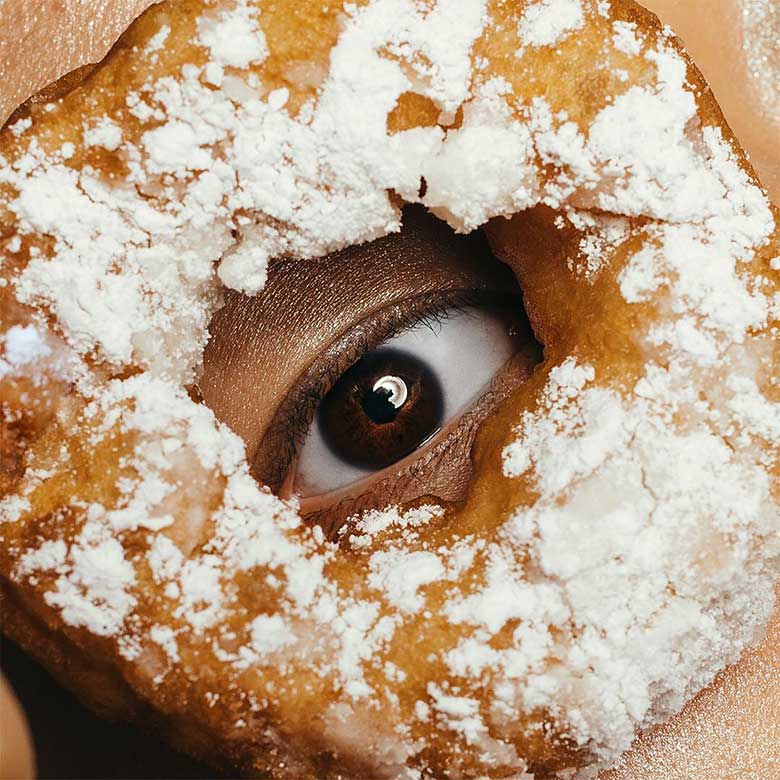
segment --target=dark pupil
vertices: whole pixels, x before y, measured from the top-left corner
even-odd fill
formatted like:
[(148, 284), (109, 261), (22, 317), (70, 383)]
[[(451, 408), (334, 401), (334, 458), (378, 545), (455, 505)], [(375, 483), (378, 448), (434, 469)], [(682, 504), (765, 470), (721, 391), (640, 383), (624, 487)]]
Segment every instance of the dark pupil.
[(369, 353), (344, 373), (321, 403), (318, 414), (318, 422), (322, 436), (330, 448), (339, 458), (357, 467), (376, 470), (391, 465), (412, 452), (441, 427), (443, 412), (443, 397), (440, 383), (427, 364), (412, 354), (395, 349), (385, 348)]
[[(372, 421), (378, 424), (384, 424), (394, 421), (405, 402), (397, 403), (391, 400), (394, 391), (385, 386), (380, 386), (370, 390), (364, 395), (361, 404), (364, 412)], [(400, 383), (403, 383), (402, 387), (407, 387), (406, 383), (403, 378), (399, 377)]]

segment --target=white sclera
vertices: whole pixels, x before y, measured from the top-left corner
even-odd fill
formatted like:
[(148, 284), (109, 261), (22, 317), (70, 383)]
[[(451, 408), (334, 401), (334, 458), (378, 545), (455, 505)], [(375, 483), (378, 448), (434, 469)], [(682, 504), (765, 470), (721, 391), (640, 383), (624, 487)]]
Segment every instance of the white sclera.
[[(426, 363), (441, 385), (444, 405), (442, 420), (444, 426), (474, 403), (515, 352), (516, 346), (507, 326), (506, 317), (502, 318), (498, 312), (484, 308), (471, 307), (461, 311), (453, 311), (440, 321), (421, 323), (380, 344), (382, 348), (395, 348), (411, 354)], [(333, 453), (323, 438), (315, 418), (301, 449), (293, 481), (293, 492), (304, 498), (320, 496), (339, 490), (379, 472), (359, 468), (346, 463)], [(395, 463), (382, 471), (397, 468)]]

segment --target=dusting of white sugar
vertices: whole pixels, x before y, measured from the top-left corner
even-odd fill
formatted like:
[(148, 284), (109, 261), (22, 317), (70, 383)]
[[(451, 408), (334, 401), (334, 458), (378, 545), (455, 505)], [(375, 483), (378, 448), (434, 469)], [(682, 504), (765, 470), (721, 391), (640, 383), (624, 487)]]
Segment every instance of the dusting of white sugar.
[(518, 30), (522, 45), (536, 47), (554, 45), (573, 32), (583, 27), (585, 20), (581, 0), (533, 0), (526, 5), (519, 23)]
[[(55, 378), (71, 387), (57, 410), (64, 446), (27, 469), (18, 486), (0, 501), (2, 524), (24, 523), (36, 505), (36, 490), (75, 464), (71, 452), (99, 448), (119, 475), (107, 506), (76, 492), (62, 509), (63, 525), (15, 554), (12, 578), (35, 587), (66, 624), (109, 639), (128, 664), (156, 666), (147, 676), (164, 689), (170, 670), (187, 671), (211, 711), (239, 691), (241, 719), (226, 709), (238, 729), (251, 731), (254, 713), (285, 761), (298, 761), (265, 713), (323, 686), (328, 693), (314, 740), (355, 755), (374, 775), (418, 780), (426, 770), (427, 738), (444, 735), (443, 774), (526, 772), (520, 716), (542, 712), (545, 729), (582, 745), (597, 766), (612, 762), (640, 729), (670, 716), (755, 637), (773, 605), (770, 575), (780, 556), (779, 512), (771, 480), (778, 467), (780, 404), (766, 389), (776, 365), (777, 281), (758, 274), (756, 256), (775, 231), (774, 214), (721, 128), (703, 125), (684, 59), (664, 36), (655, 38), (638, 24), (612, 20), (609, 2), (528, 1), (517, 23), (522, 63), (584, 30), (603, 30), (605, 52), (642, 70), (643, 77), (597, 105), (587, 128), (542, 95), (519, 96), (471, 52), (489, 20), (483, 0), (379, 0), (346, 8), (317, 96), (294, 116), (291, 86), (267, 91), (258, 75), (270, 51), (260, 9), (241, 0), (206, 10), (197, 21), (197, 45), (208, 62), (168, 68), (126, 97), (126, 110), (143, 126), (135, 144), (118, 116), (85, 117), (58, 153), (44, 153), (31, 118), (7, 128), (21, 152), (0, 162), (0, 182), (13, 194), (4, 201), (16, 232), (2, 247), (11, 256), (41, 235), (49, 238), (17, 273), (2, 279), (35, 317), (0, 332), (0, 384), (30, 374), (42, 389)], [(623, 323), (607, 336), (638, 361), (637, 375), (614, 378), (586, 347), (539, 367), (541, 389), (505, 436), (503, 477), (518, 488), (489, 533), (461, 522), (463, 516), (432, 504), (370, 511), (351, 520), (337, 546), (303, 524), (294, 507), (257, 484), (250, 472), (243, 442), (184, 390), (196, 375), (222, 286), (260, 294), (271, 259), (315, 257), (401, 229), (398, 198), (422, 203), (460, 232), (541, 204), (557, 209), (556, 234), (574, 236), (566, 281), (596, 294), (604, 280), (616, 297), (598, 327), (612, 328), (621, 311), (640, 312), (630, 334)], [(408, 91), (432, 100), (443, 125), (388, 133), (388, 116)], [(128, 172), (112, 178), (67, 163), (82, 149), (122, 156)], [(168, 16), (135, 55), (163, 67), (172, 21)], [(195, 657), (227, 682), (221, 694), (203, 688)], [(154, 624), (142, 617), (153, 598)]]

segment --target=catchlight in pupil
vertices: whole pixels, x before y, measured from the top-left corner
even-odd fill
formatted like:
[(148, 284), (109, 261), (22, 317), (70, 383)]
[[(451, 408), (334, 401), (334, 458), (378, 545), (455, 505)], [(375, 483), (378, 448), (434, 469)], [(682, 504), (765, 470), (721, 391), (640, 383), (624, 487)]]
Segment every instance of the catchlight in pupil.
[(365, 394), (361, 403), (363, 410), (375, 423), (382, 424), (390, 422), (396, 418), (399, 410), (408, 399), (408, 389), (406, 383), (401, 377), (391, 376), (383, 376), (375, 382), (372, 388)]
[(381, 348), (367, 354), (341, 377), (321, 403), (317, 417), (317, 423), (321, 436), (334, 455), (344, 462), (359, 468), (376, 470), (392, 464), (412, 452), (442, 426), (443, 398), (441, 385), (426, 361), (402, 350)]

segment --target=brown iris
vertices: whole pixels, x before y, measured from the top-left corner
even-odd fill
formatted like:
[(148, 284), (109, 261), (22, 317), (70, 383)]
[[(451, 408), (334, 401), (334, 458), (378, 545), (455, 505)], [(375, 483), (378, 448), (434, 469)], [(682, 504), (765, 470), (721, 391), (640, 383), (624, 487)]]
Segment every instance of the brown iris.
[(389, 466), (415, 450), (441, 427), (443, 412), (443, 394), (438, 379), (422, 360), (404, 351), (386, 348), (369, 353), (345, 372), (323, 400), (319, 408), (317, 421), (324, 440), (337, 457), (356, 467), (375, 470)]

